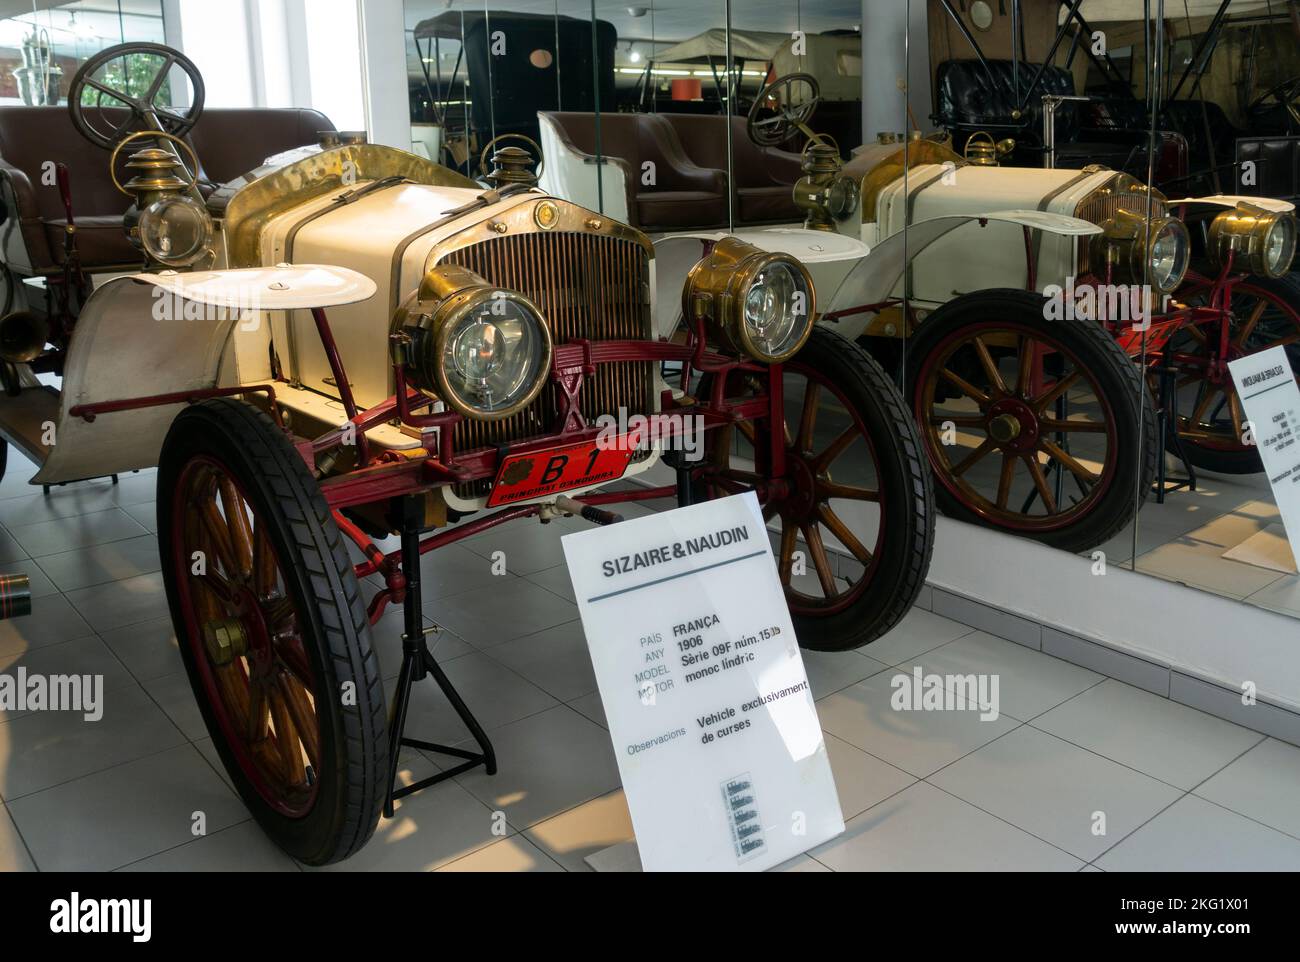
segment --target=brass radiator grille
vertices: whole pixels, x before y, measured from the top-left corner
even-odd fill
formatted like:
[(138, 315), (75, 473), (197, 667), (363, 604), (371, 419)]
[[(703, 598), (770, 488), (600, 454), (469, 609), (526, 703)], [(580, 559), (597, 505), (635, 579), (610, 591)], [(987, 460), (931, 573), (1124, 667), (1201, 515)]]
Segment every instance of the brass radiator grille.
[[(646, 340), (652, 337), (649, 296), (649, 256), (643, 247), (633, 241), (592, 234), (559, 231), (515, 234), (492, 239), (450, 252), (438, 262), (456, 264), (478, 273), (492, 284), (524, 294), (538, 306), (547, 321), (556, 347), (574, 340)], [(597, 366), (596, 373), (585, 378), (579, 398), (584, 415), (590, 423), (602, 414), (647, 414), (651, 409), (653, 362), (619, 362)], [(548, 384), (533, 404), (515, 416), (494, 422), (463, 420), (454, 431), (453, 446), (460, 452), (548, 434), (557, 428), (560, 391), (554, 383)], [(460, 497), (477, 497), (486, 492), (486, 482), (456, 487)]]
[[(1122, 209), (1145, 218), (1148, 200), (1144, 189), (1113, 191), (1103, 189), (1092, 194), (1081, 202), (1076, 209), (1075, 216), (1101, 226)], [(1079, 259), (1077, 276), (1082, 277), (1092, 272), (1090, 245), (1091, 237), (1079, 238)], [(1168, 206), (1158, 193), (1153, 200), (1152, 209), (1154, 217), (1161, 218), (1168, 215)], [(1098, 270), (1104, 270), (1104, 264), (1098, 266)]]

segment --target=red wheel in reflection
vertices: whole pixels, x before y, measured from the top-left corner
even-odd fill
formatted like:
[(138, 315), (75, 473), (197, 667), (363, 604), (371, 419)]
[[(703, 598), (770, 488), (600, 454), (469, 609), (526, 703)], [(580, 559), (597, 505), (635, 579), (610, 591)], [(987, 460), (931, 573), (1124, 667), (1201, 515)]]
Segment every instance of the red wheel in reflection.
[(1041, 295), (998, 289), (960, 297), (931, 314), (908, 345), (907, 387), (934, 474), (940, 506), (948, 516), (1026, 536), (1066, 550), (1081, 551), (1098, 545), (1125, 528), (1148, 493), (1155, 468), (1155, 413), (1135, 364), (1100, 326), (1090, 321), (1048, 320)]
[(312, 865), (343, 859), (367, 841), (377, 821), (386, 771), (387, 745), (382, 686), (358, 585), (343, 542), (316, 483), (286, 437), (267, 416), (245, 402), (221, 398), (188, 407), (177, 416), (165, 441), (159, 468), (158, 517), (163, 574), (182, 655), (205, 721), (234, 784), (263, 828), (289, 854)]
[[(1279, 279), (1253, 278), (1234, 289), (1226, 355), (1222, 351), (1218, 322), (1185, 327), (1173, 337), (1169, 348), (1177, 359), (1178, 427), (1182, 450), (1195, 467), (1228, 474), (1249, 474), (1263, 471), (1257, 447), (1245, 437), (1246, 418), (1226, 365), (1235, 359), (1280, 346), (1286, 348), (1295, 369), (1300, 372), (1300, 281), (1292, 274)], [(1204, 306), (1207, 294), (1201, 291), (1187, 298), (1188, 304)], [(1170, 451), (1179, 453), (1171, 440)]]

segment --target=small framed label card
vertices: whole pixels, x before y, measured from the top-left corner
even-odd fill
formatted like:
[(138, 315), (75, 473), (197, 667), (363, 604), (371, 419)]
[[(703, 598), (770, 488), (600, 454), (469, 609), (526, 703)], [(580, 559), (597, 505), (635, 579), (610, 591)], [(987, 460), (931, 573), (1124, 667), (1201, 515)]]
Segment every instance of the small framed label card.
[(1279, 346), (1230, 362), (1229, 366), (1250, 432), (1257, 447), (1296, 561), (1300, 564), (1300, 391), (1285, 346)]
[(844, 826), (820, 725), (757, 499), (752, 493), (652, 515), (563, 537), (563, 546), (590, 650), (644, 869), (682, 871), (761, 870), (779, 864), (843, 832)]

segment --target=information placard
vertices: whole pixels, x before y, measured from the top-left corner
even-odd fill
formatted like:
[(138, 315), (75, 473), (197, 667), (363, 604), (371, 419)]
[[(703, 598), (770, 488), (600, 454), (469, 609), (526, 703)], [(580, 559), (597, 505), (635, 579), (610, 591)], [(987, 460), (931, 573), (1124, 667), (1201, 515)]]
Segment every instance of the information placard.
[(565, 536), (563, 546), (586, 633), (644, 869), (688, 871), (760, 870), (776, 865), (843, 832), (844, 826), (821, 730), (757, 499), (749, 493)]
[(1296, 561), (1300, 564), (1300, 391), (1285, 347), (1280, 346), (1230, 362), (1229, 368), (1261, 458)]

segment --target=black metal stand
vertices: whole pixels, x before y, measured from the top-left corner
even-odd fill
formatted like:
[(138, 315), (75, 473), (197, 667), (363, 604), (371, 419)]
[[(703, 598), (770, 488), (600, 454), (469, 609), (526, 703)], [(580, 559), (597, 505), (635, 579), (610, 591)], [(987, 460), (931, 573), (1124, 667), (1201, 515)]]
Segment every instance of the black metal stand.
[[(403, 658), (394, 698), (389, 730), (390, 765), (387, 795), (383, 811), (384, 817), (393, 818), (395, 800), (482, 765), (488, 775), (495, 775), (497, 768), (494, 749), (485, 732), (429, 650), (422, 618), (420, 582), (420, 502), (408, 496), (403, 503), (401, 546), (403, 571), (406, 581), (404, 609)], [(404, 734), (412, 685), (431, 676), (479, 746), (479, 752), (408, 738)], [(415, 783), (400, 787), (396, 786), (400, 749), (405, 746), (463, 759), (461, 763)]]
[[(1157, 471), (1154, 486), (1157, 504), (1164, 504), (1167, 493), (1185, 488), (1190, 491), (1197, 491), (1197, 479), (1194, 467), (1188, 458), (1180, 436), (1177, 431), (1178, 409), (1176, 370), (1169, 365), (1167, 350), (1157, 370), (1159, 393), (1157, 419)], [(1181, 462), (1185, 473), (1184, 477), (1171, 479), (1167, 473), (1166, 454), (1171, 432), (1174, 451)]]

